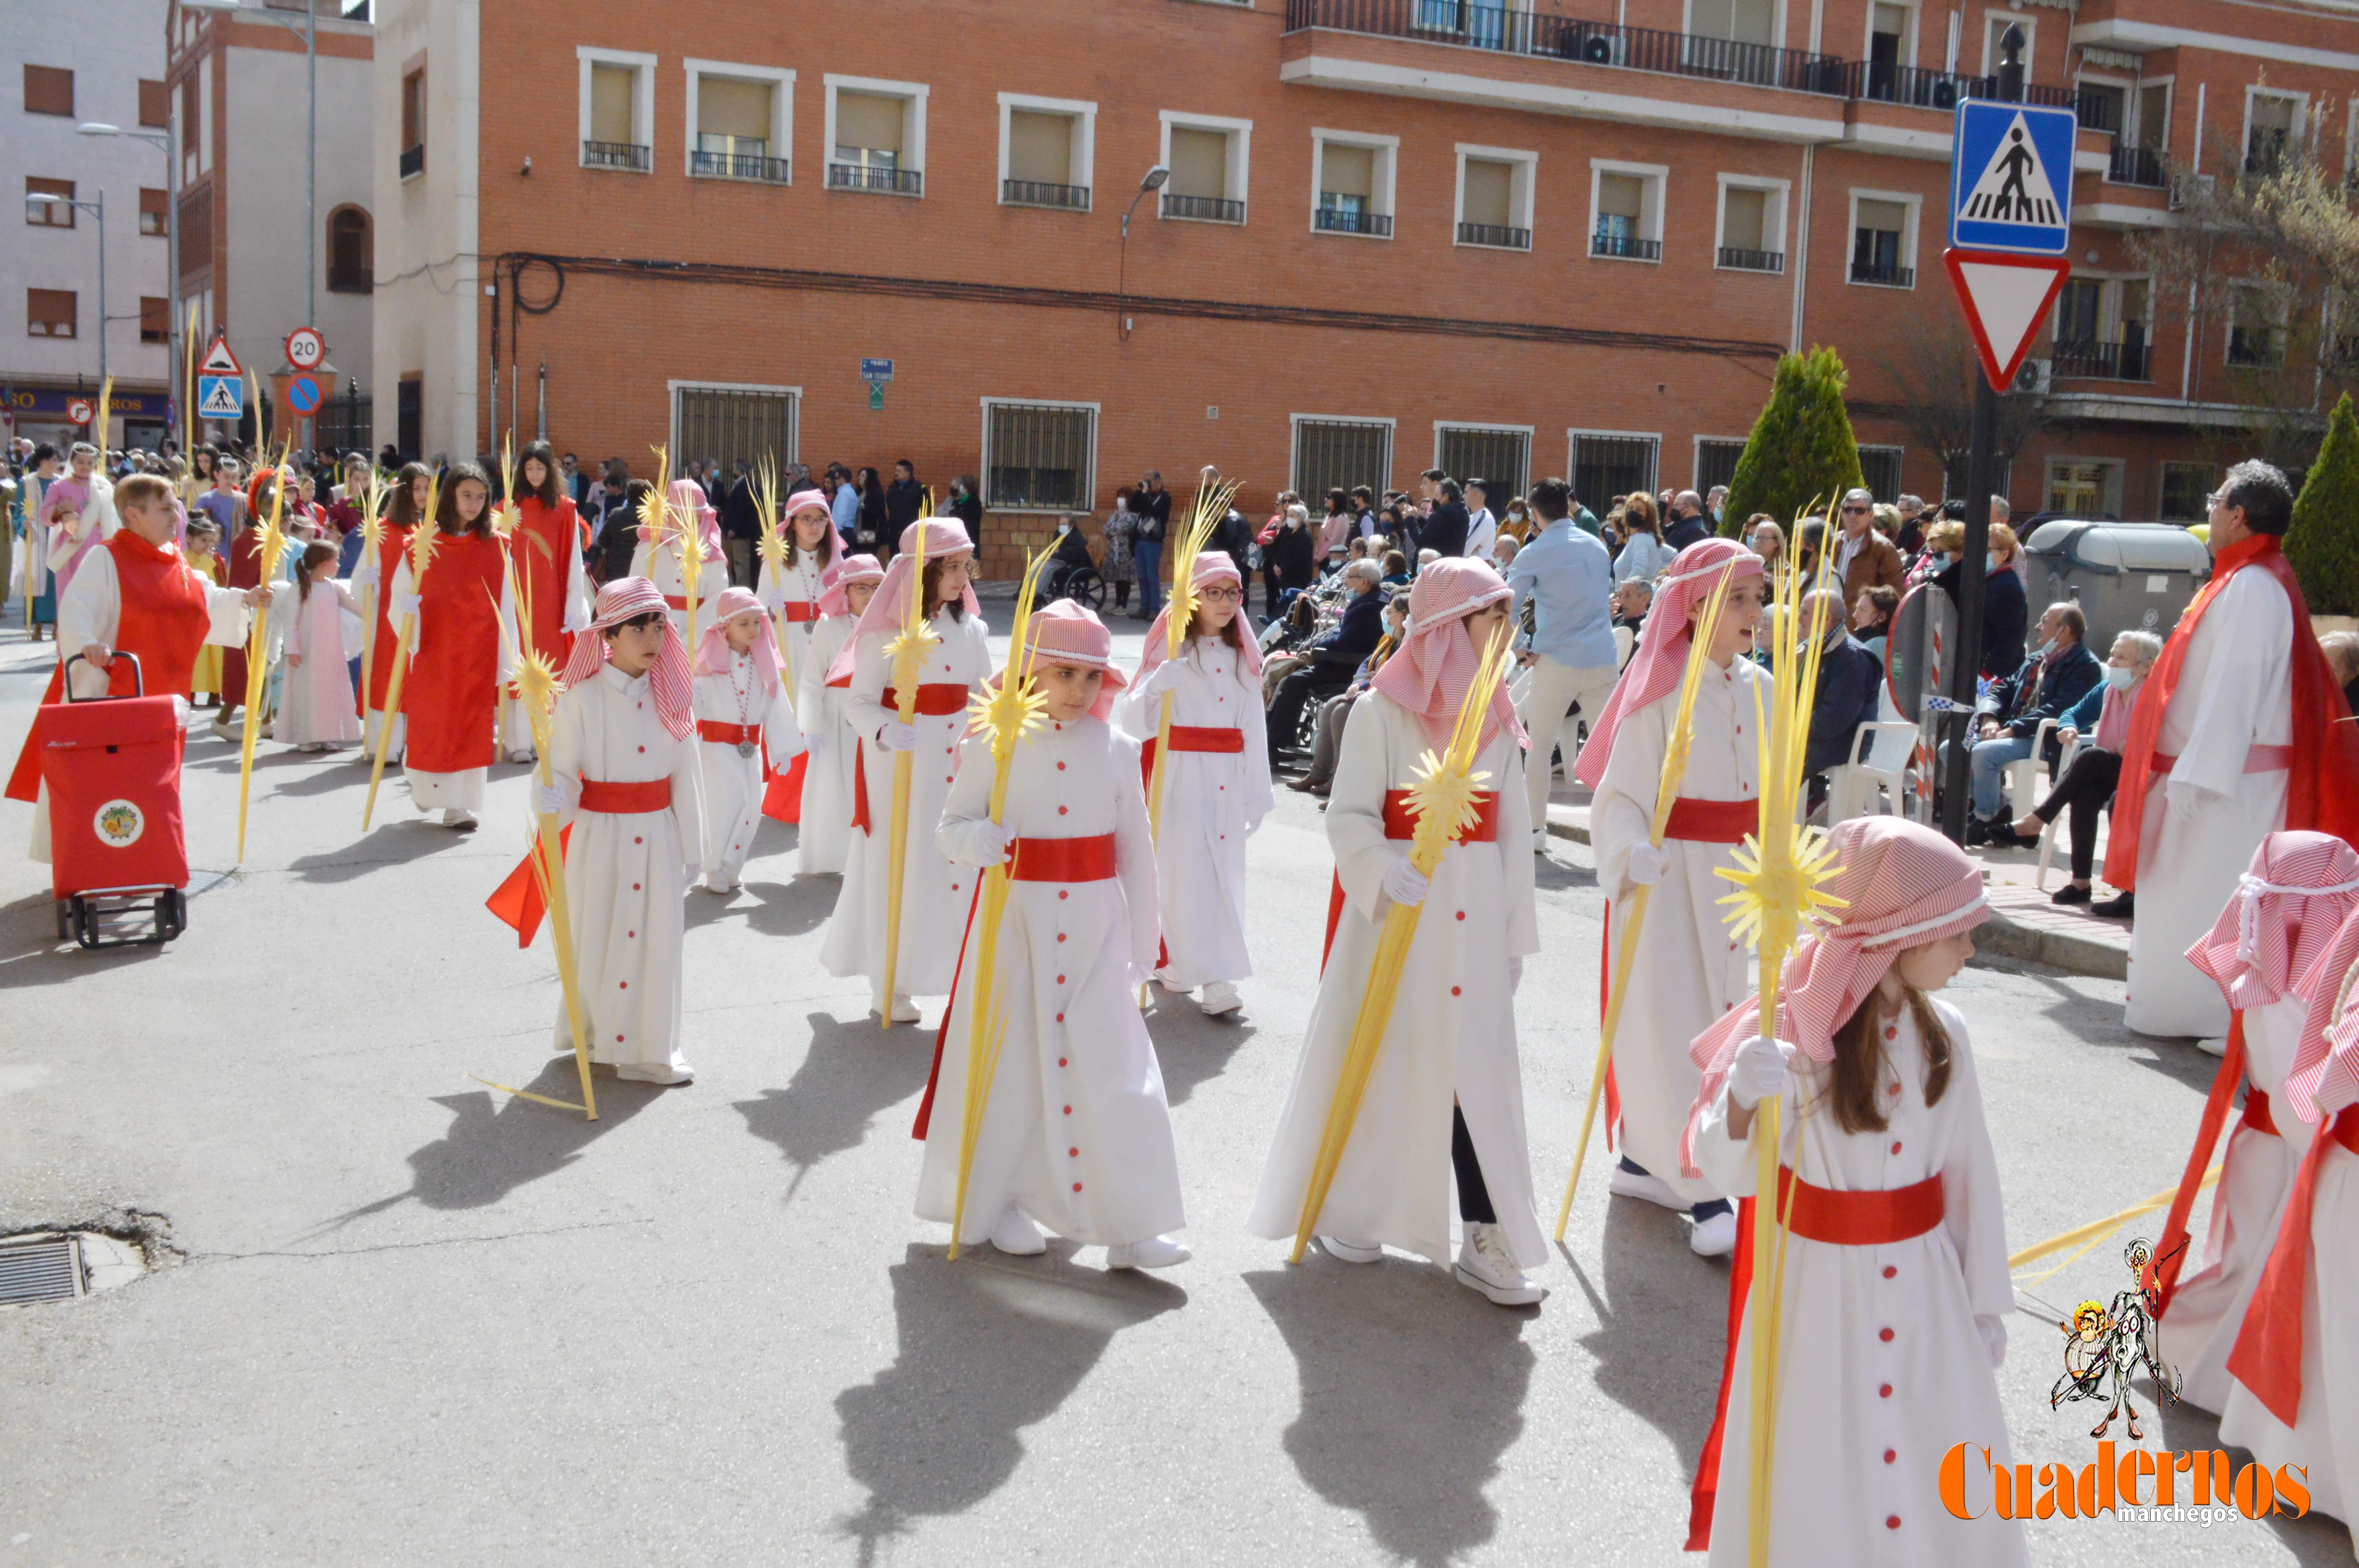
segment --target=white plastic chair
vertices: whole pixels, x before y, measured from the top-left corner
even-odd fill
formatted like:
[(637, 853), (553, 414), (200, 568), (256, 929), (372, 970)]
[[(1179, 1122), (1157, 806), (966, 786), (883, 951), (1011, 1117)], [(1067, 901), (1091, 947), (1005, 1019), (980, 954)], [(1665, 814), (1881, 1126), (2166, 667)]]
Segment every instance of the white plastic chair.
[(1855, 734), (1850, 761), (1831, 771), (1826, 822), (1830, 827), (1851, 817), (1877, 812), (1904, 816), (1907, 795), (1905, 774), (1918, 741), (1919, 726), (1902, 719), (1884, 719), (1862, 724)]
[[(2045, 892), (2053, 857), (2055, 841), (2063, 814), (2060, 813), (2058, 816), (2043, 825), (2039, 841), (2039, 853), (2035, 885), (2038, 891)], [(2057, 774), (2060, 779), (2069, 769), (2088, 738), (2076, 732), (2072, 741), (2062, 749)], [(2049, 730), (2057, 726), (2056, 720), (2043, 720), (2037, 743), (2044, 745)], [(2029, 813), (2030, 806), (2025, 805), (2018, 812), (2018, 816)]]

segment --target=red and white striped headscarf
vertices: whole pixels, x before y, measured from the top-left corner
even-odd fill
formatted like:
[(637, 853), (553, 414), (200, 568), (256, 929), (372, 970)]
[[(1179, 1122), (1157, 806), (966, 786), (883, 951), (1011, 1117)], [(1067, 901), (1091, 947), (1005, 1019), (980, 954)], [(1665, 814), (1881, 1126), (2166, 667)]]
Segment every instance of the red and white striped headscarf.
[(850, 613), (848, 587), (856, 583), (879, 583), (885, 576), (885, 569), (873, 554), (859, 554), (844, 557), (822, 577), (823, 587), (818, 604), (821, 616), (842, 616)]
[[(668, 491), (668, 508), (673, 520), (672, 526), (678, 527), (681, 519), (692, 517), (701, 541), (703, 559), (716, 561), (725, 558), (717, 522), (717, 514), (711, 505), (703, 490), (692, 480), (683, 477), (672, 481)], [(654, 543), (651, 529), (642, 521), (636, 529), (641, 543)]]
[[(1200, 590), (1210, 582), (1225, 581), (1236, 584), (1242, 596), (1246, 585), (1232, 557), (1225, 552), (1206, 550), (1196, 557), (1191, 576), (1192, 586)], [(1169, 622), (1173, 604), (1168, 599), (1147, 632), (1137, 676), (1143, 679), (1166, 661), (1169, 643)], [(1245, 627), (1240, 624), (1238, 679), (1251, 689), (1258, 691), (1263, 662), (1257, 641)], [(1243, 615), (1242, 597), (1237, 613)]]
[[(973, 556), (973, 546), (962, 524), (957, 519), (926, 518), (912, 523), (903, 531), (897, 554), (886, 570), (880, 585), (826, 675), (831, 684), (850, 675), (855, 664), (858, 645), (863, 637), (873, 634), (893, 637), (906, 625), (913, 598), (923, 590), (913, 559), (922, 538), (926, 563)], [(962, 596), (964, 613), (980, 616), (980, 604), (970, 580)]]
[(1603, 780), (1614, 739), (1624, 718), (1678, 690), (1693, 638), (1690, 612), (1707, 601), (1723, 575), (1732, 582), (1766, 574), (1762, 557), (1734, 540), (1707, 537), (1682, 548), (1656, 587), (1656, 594), (1641, 631), (1636, 650), (1591, 730), (1575, 762), (1574, 777), (1594, 791)]
[(2353, 1006), (2359, 993), (2359, 909), (2354, 909), (2344, 920), (2318, 958), (2299, 976), (2294, 993), (2308, 1000), (2309, 1007), (2293, 1063), (2283, 1093), (2283, 1099), (2303, 1121), (2320, 1124), (2345, 1106), (2359, 1100), (2359, 1010)]
[(779, 689), (781, 660), (773, 622), (754, 591), (742, 587), (730, 587), (711, 602), (712, 620), (701, 634), (692, 670), (698, 675), (729, 675), (735, 655), (726, 640), (725, 626), (733, 619), (749, 613), (758, 617), (758, 628), (748, 654), (757, 668), (762, 691), (774, 697)]
[(1128, 683), (1113, 662), (1111, 634), (1093, 611), (1077, 601), (1067, 600), (1050, 603), (1030, 615), (1027, 630), (1031, 670), (1056, 664), (1088, 666), (1102, 671), (1104, 677), (1097, 698), (1089, 711), (1090, 718), (1105, 720), (1116, 693)]
[(2359, 904), (2359, 854), (2341, 839), (2322, 832), (2295, 830), (2272, 833), (2263, 840), (2212, 930), (2185, 951), (2188, 961), (2220, 985), (2233, 1009), (2246, 1010), (2273, 1004), (2292, 992), (2294, 982), (2328, 946), (2346, 915)]
[(607, 645), (603, 632), (650, 612), (661, 618), (661, 642), (648, 676), (661, 724), (676, 738), (684, 738), (693, 726), (692, 692), (689, 660), (679, 632), (670, 620), (663, 596), (653, 582), (644, 578), (625, 578), (610, 580), (599, 592), (591, 626), (576, 637), (562, 681), (569, 689), (596, 676), (607, 661)]
[[(1437, 749), (1448, 745), (1461, 708), (1473, 687), (1484, 656), (1463, 622), (1470, 614), (1508, 598), (1510, 589), (1488, 563), (1462, 557), (1441, 557), (1422, 568), (1409, 593), (1408, 625), (1400, 644), (1374, 675), (1370, 687), (1418, 717), (1429, 741)], [(1527, 741), (1503, 682), (1494, 691), (1477, 745), (1478, 755), (1504, 729), (1521, 745)]]
[[(1989, 917), (1980, 867), (1960, 848), (1932, 830), (1897, 816), (1875, 816), (1847, 820), (1830, 835), (1839, 871), (1825, 891), (1846, 901), (1837, 924), (1802, 937), (1780, 970), (1778, 1037), (1791, 1041), (1814, 1063), (1832, 1060), (1834, 1032), (1852, 1017), (1903, 951), (1979, 926)], [(1681, 1138), (1682, 1173), (1699, 1177), (1692, 1157), (1693, 1110), (1712, 1102), (1725, 1082), (1738, 1045), (1762, 1032), (1757, 994), (1727, 1013), (1690, 1044), (1690, 1056), (1702, 1073), (1700, 1093)]]

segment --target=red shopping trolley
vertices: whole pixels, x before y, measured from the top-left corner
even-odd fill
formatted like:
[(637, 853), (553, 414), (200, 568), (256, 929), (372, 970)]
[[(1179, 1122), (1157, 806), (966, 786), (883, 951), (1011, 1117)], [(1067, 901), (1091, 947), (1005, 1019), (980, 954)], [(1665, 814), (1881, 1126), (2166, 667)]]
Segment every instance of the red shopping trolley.
[(184, 738), (173, 697), (146, 697), (136, 656), (118, 651), (112, 657), (131, 665), (135, 696), (73, 700), (69, 678), (64, 702), (39, 708), (33, 738), (48, 796), (58, 935), (73, 935), (84, 948), (168, 942), (185, 931), (187, 870), (179, 783)]

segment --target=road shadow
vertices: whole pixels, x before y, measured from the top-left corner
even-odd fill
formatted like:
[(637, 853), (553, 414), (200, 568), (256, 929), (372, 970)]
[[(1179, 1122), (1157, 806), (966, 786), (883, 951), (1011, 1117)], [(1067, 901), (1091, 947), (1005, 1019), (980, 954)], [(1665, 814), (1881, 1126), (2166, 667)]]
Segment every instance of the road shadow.
[(1236, 1053), (1258, 1033), (1257, 1026), (1236, 1013), (1210, 1018), (1190, 998), (1168, 992), (1158, 985), (1148, 985), (1150, 1006), (1144, 1016), (1164, 1078), (1168, 1103), (1176, 1107), (1185, 1102), (1197, 1086), (1223, 1074)]
[(745, 880), (736, 892), (727, 897), (693, 892), (686, 914), (687, 928), (693, 929), (727, 918), (742, 918), (751, 931), (774, 938), (804, 935), (824, 925), (835, 904), (838, 879), (794, 877), (783, 881)]
[(1569, 851), (1571, 846), (1568, 841), (1553, 840), (1550, 847), (1554, 854), (1534, 856), (1535, 887), (1541, 891), (1582, 890), (1593, 889), (1598, 885), (1595, 871), (1592, 867), (1576, 864), (1556, 857)]
[[(2237, 1473), (2255, 1459), (2250, 1450), (2219, 1442), (2219, 1417), (2189, 1403), (2159, 1400), (2152, 1380), (2141, 1378), (2136, 1384), (2136, 1404), (2147, 1417), (2147, 1445), (2167, 1453), (2201, 1452), (2225, 1448)], [(2317, 1511), (2299, 1519), (2289, 1518), (2281, 1510), (2267, 1516), (2266, 1523), (2296, 1563), (2310, 1568), (2350, 1563), (2353, 1539), (2348, 1526)]]
[(1142, 1272), (1075, 1268), (1071, 1243), (1053, 1240), (1040, 1258), (1013, 1259), (984, 1244), (951, 1262), (943, 1247), (911, 1243), (901, 1264), (890, 1268), (898, 1346), (896, 1361), (865, 1384), (845, 1390), (836, 1398), (846, 1470), (870, 1495), (861, 1512), (838, 1520), (839, 1532), (855, 1541), (864, 1568), (921, 1519), (962, 1515), (1008, 1482), (1025, 1454), (1021, 1432), (1058, 1411), (1102, 1357), (1115, 1335), (1186, 1303), (1183, 1289)]
[(1599, 1326), (1581, 1338), (1596, 1361), (1594, 1381), (1600, 1391), (1663, 1433), (1686, 1465), (1692, 1465), (1710, 1430), (1726, 1348), (1727, 1264), (1697, 1257), (1688, 1247), (1687, 1227), (1678, 1215), (1637, 1198), (1609, 1199), (1601, 1243), (1602, 1270), (1594, 1281), (1568, 1248), (1560, 1248), (1576, 1288), (1583, 1292)]
[[(931, 1033), (904, 1029), (886, 1033), (869, 1014), (848, 1023), (823, 1012), (808, 1014), (811, 1043), (787, 1087), (763, 1089), (756, 1098), (734, 1102), (752, 1134), (777, 1146), (793, 1171), (784, 1200), (790, 1202), (811, 1168), (828, 1157), (859, 1147), (886, 1110), (900, 1104), (923, 1087), (931, 1066)], [(886, 1136), (906, 1136), (908, 1124), (897, 1116), (884, 1128)]]
[(170, 951), (170, 946), (141, 945), (84, 949), (71, 937), (57, 938), (55, 902), (49, 893), (38, 893), (0, 909), (0, 991), (83, 981), (161, 958)]
[(478, 835), (464, 834), (419, 819), (379, 825), (362, 839), (342, 849), (295, 858), (288, 869), (309, 882), (332, 883), (348, 881), (383, 866), (407, 864), (442, 851), (462, 848)]
[(1525, 1424), (1522, 1411), (1538, 1357), (1523, 1337), (1536, 1314), (1494, 1307), (1433, 1268), (1394, 1256), (1375, 1267), (1339, 1264), (1313, 1249), (1304, 1264), (1247, 1274), (1245, 1281), (1279, 1330), (1298, 1364), (1300, 1408), (1283, 1442), (1302, 1479), (1329, 1502), (1362, 1513), (1376, 1543), (1393, 1557), (1428, 1568), (1439, 1568), (1494, 1539), (1499, 1516), (1484, 1492)]

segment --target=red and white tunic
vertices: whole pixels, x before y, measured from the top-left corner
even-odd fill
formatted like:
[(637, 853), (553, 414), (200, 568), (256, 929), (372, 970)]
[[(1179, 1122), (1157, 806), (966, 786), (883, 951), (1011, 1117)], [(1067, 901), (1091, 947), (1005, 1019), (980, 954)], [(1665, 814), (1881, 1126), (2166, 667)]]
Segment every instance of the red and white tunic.
[(766, 750), (772, 765), (782, 765), (803, 751), (803, 742), (783, 686), (765, 691), (760, 665), (748, 654), (731, 654), (729, 672), (695, 675), (693, 689), (697, 744), (705, 792), (701, 854), (707, 881), (717, 887), (734, 881), (752, 849), (762, 817)]
[[(554, 671), (566, 667), (571, 635), (589, 626), (592, 600), (582, 555), (580, 521), (572, 500), (561, 497), (553, 509), (529, 494), (516, 502), (521, 520), (506, 542), (516, 572), (519, 621), (527, 604), (530, 607), (529, 623), (520, 629), (529, 646), (547, 659)], [(529, 756), (534, 749), (529, 720), (519, 699), (505, 694), (500, 706), (500, 745), (512, 755)]]
[[(401, 702), (408, 733), (403, 762), (414, 802), (421, 811), (439, 809), (481, 812), (486, 773), (495, 757), (495, 708), (511, 661), (515, 609), (505, 581), (504, 546), (495, 537), (451, 530), (440, 535), (427, 569)], [(392, 591), (397, 601), (414, 591), (406, 557), (396, 570)]]

